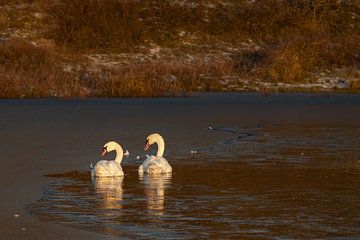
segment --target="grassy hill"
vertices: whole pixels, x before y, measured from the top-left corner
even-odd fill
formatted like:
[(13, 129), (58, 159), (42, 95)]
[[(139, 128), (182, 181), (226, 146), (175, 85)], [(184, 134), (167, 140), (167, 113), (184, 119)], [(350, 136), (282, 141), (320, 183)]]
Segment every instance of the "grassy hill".
[(179, 0), (129, 1), (117, 0), (58, 0), (8, 1), (0, 0), (0, 97), (68, 97), (153, 96), (180, 95), (195, 91), (347, 91), (360, 92), (360, 1), (343, 0), (331, 1), (297, 1), (273, 0), (255, 1), (202, 0), (196, 1)]

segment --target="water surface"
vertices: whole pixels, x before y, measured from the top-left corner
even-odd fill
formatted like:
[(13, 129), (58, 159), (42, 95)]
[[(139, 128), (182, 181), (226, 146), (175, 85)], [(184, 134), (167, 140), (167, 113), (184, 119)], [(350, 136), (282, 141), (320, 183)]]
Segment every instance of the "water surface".
[[(37, 201), (25, 204), (27, 211), (35, 218), (61, 225), (67, 228), (126, 238), (155, 239), (194, 239), (203, 238), (240, 239), (286, 239), (301, 238), (354, 239), (360, 237), (360, 95), (341, 95), (320, 96), (301, 94), (285, 94), (263, 97), (253, 94), (206, 94), (183, 99), (120, 99), (77, 101), (14, 101), (0, 103), (7, 116), (1, 120), (5, 137), (14, 144), (24, 140), (28, 143), (22, 151), (28, 152), (28, 161), (44, 179), (44, 184), (40, 185), (41, 193)], [(91, 179), (88, 166), (100, 159), (99, 155), (102, 145), (108, 140), (117, 140), (131, 152), (130, 157), (123, 160), (124, 178), (106, 179)], [(166, 142), (165, 156), (174, 168), (173, 174), (156, 176), (138, 176), (137, 167), (144, 158), (143, 145), (146, 135), (155, 131), (162, 133)], [(21, 116), (29, 120), (21, 126), (14, 126)], [(9, 128), (22, 134), (20, 139), (13, 137)], [(150, 152), (155, 152), (156, 148), (152, 147)]]

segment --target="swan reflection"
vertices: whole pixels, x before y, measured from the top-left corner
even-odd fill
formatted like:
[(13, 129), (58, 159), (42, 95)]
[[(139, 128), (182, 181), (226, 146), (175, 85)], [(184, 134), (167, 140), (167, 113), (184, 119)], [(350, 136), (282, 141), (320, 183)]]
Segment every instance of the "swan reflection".
[(151, 215), (163, 215), (164, 211), (165, 197), (165, 190), (169, 187), (171, 183), (172, 176), (171, 172), (167, 174), (155, 175), (144, 175), (140, 174), (139, 178), (144, 184), (145, 190), (145, 194), (147, 198), (147, 207)]
[(101, 200), (101, 205), (106, 209), (122, 209), (123, 191), (122, 185), (124, 177), (120, 176), (121, 177), (113, 177), (97, 178), (93, 178), (94, 187), (99, 199)]

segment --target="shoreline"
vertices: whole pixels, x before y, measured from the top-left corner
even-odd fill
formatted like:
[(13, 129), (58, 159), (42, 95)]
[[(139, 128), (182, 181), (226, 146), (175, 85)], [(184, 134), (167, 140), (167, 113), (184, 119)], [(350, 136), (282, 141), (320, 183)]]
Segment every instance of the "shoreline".
[(277, 90), (271, 89), (273, 90), (259, 91), (208, 91), (184, 92), (180, 94), (174, 95), (167, 94), (156, 96), (85, 96), (87, 97), (82, 96), (60, 97), (53, 96), (43, 97), (0, 97), (0, 101), (13, 100), (77, 100), (82, 100), (115, 99), (161, 99), (168, 98), (172, 99), (183, 98), (189, 98), (198, 96), (217, 95), (229, 95), (233, 94), (246, 95), (258, 95), (262, 97), (267, 97), (279, 95), (307, 95), (312, 96), (317, 95), (321, 96), (342, 95), (359, 95), (360, 91), (354, 90), (344, 90), (346, 89), (331, 90), (325, 89), (321, 90), (315, 89), (297, 90), (285, 89)]

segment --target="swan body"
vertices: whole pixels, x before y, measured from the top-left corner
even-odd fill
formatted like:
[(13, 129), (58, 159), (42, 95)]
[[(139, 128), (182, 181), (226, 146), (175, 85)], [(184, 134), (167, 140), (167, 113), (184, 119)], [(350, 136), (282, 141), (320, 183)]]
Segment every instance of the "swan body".
[(165, 149), (165, 145), (163, 137), (159, 134), (158, 133), (154, 133), (154, 134), (149, 135), (146, 140), (144, 150), (146, 151), (152, 144), (156, 143), (158, 146), (158, 150), (156, 156), (147, 156), (147, 157), (143, 163), (139, 166), (138, 170), (139, 174), (144, 174), (142, 173), (151, 174), (172, 173), (172, 168), (168, 162), (163, 156), (164, 151)]
[(96, 165), (92, 168), (91, 173), (92, 177), (117, 177), (124, 176), (124, 173), (122, 169), (121, 165), (120, 165), (124, 155), (125, 155), (129, 155), (128, 150), (124, 153), (122, 148), (121, 145), (114, 141), (110, 141), (104, 145), (101, 156), (105, 156), (108, 152), (115, 151), (116, 151), (116, 155), (115, 160), (102, 160), (96, 163)]

